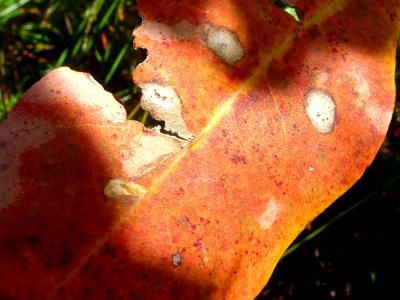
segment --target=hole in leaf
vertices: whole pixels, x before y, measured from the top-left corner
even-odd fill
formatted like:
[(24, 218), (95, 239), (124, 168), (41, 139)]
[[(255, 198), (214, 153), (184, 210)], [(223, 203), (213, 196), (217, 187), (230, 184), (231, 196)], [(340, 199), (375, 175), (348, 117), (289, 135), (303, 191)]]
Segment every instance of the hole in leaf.
[[(130, 103), (131, 108), (125, 103), (125, 108), (128, 114), (127, 119), (134, 119), (140, 122), (148, 128), (152, 128), (161, 133), (167, 135), (186, 141), (189, 140), (192, 135), (187, 130), (183, 120), (179, 123), (179, 116), (176, 118), (172, 117), (182, 109), (179, 97), (176, 95), (174, 90), (170, 88), (151, 84), (152, 88), (140, 86), (134, 84), (134, 91), (136, 91), (135, 99), (136, 101)], [(135, 48), (137, 56), (133, 65), (133, 69), (137, 67), (140, 63), (144, 62), (147, 57), (147, 49), (141, 48)], [(172, 106), (171, 111), (166, 119), (165, 105), (159, 102), (167, 102), (166, 105)], [(175, 103), (178, 98), (179, 105)], [(171, 124), (171, 116), (174, 120)]]
[[(141, 107), (142, 89), (133, 81), (132, 97), (129, 101), (123, 102), (124, 107), (127, 112), (127, 120), (135, 120), (141, 122), (147, 128), (164, 128), (166, 122), (156, 120), (152, 118), (150, 114)], [(143, 48), (139, 48), (133, 47), (133, 50), (135, 58), (132, 64), (131, 69), (131, 73), (139, 65), (147, 59), (148, 53), (147, 49)], [(135, 28), (136, 28), (142, 25), (143, 21), (142, 17), (139, 15), (137, 9), (135, 12), (136, 24)], [(162, 129), (159, 131), (166, 134), (170, 134)]]
[(282, 9), (287, 13), (293, 17), (296, 21), (300, 23), (301, 21), (297, 13), (297, 11), (295, 7), (294, 6), (294, 2), (289, 0), (277, 0), (273, 1), (273, 3), (274, 5)]
[[(140, 105), (140, 101), (142, 94), (140, 87), (134, 84), (132, 90), (132, 97), (126, 101), (121, 100), (127, 112), (127, 120), (132, 120), (143, 121), (142, 123), (147, 127), (153, 127), (157, 125), (162, 125), (157, 123), (158, 121), (154, 120), (142, 109)], [(147, 56), (147, 50), (143, 48), (133, 48), (134, 56), (134, 60), (131, 66), (131, 72), (140, 64), (146, 60)]]

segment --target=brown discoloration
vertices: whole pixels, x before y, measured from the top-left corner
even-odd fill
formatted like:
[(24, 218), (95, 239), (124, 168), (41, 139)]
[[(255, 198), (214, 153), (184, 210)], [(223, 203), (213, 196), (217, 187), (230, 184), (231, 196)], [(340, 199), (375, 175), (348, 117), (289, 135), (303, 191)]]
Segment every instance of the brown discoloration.
[(235, 164), (245, 164), (247, 163), (246, 158), (246, 157), (242, 155), (238, 155), (234, 154), (236, 155), (232, 155), (230, 159), (231, 159), (231, 161)]

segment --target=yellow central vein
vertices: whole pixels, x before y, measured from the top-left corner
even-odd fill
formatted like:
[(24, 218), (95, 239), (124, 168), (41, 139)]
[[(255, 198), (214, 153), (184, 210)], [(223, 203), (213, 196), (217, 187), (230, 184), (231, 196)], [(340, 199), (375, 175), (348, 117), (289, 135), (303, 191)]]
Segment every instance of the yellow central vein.
[[(263, 75), (270, 65), (273, 59), (286, 51), (292, 43), (297, 34), (297, 32), (288, 36), (284, 42), (272, 52), (262, 57), (259, 65), (255, 71), (238, 89), (232, 96), (227, 99), (224, 104), (216, 110), (214, 115), (211, 119), (198, 138), (189, 147), (184, 149), (175, 156), (174, 160), (164, 172), (153, 182), (146, 195), (143, 199), (137, 201), (135, 206), (129, 210), (117, 220), (110, 230), (102, 237), (96, 241), (93, 247), (86, 256), (81, 259), (78, 263), (53, 290), (49, 293), (48, 298), (52, 299), (56, 297), (59, 290), (64, 286), (87, 264), (91, 257), (99, 251), (114, 233), (118, 231), (122, 226), (133, 214), (141, 202), (150, 198), (158, 192), (159, 187), (175, 170), (188, 151), (192, 151), (200, 147), (207, 136), (216, 128), (223, 118), (231, 112), (234, 104), (237, 100), (239, 95), (243, 93), (262, 75)], [(322, 9), (313, 17), (303, 23), (303, 28), (305, 29), (318, 23), (343, 8), (347, 0), (337, 0)]]

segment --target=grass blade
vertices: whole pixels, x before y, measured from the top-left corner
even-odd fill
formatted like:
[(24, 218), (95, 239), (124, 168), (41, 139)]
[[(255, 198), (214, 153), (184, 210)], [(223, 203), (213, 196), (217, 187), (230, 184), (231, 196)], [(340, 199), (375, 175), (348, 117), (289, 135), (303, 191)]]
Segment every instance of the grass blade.
[(110, 69), (105, 79), (105, 84), (109, 83), (109, 82), (114, 74), (114, 73), (120, 64), (123, 58), (129, 47), (128, 43), (127, 45), (125, 45), (118, 55)]
[(314, 238), (333, 224), (340, 219), (354, 210), (368, 200), (377, 194), (381, 192), (394, 183), (400, 180), (400, 175), (399, 175), (392, 178), (382, 186), (365, 197), (356, 203), (334, 217), (327, 222), (322, 226), (316, 229), (309, 234), (303, 239), (289, 247), (282, 256), (281, 260), (298, 249), (300, 247), (306, 243)]

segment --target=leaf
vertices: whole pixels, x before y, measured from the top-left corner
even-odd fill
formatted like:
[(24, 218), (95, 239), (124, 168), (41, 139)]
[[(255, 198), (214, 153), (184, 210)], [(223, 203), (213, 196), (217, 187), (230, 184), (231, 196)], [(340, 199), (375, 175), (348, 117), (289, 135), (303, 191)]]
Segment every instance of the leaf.
[(311, 5), (309, 1), (297, 1), (297, 11), (302, 23), (297, 23), (289, 14), (265, 1), (138, 1), (144, 23), (135, 33), (135, 45), (148, 49), (148, 58), (134, 73), (134, 79), (143, 89), (142, 103), (156, 119), (165, 120), (165, 129), (179, 138), (146, 129), (138, 122), (126, 120), (124, 108), (87, 75), (63, 68), (53, 71), (32, 87), (1, 125), (0, 136), (0, 268), (0, 298), (71, 299), (251, 299), (257, 295), (268, 279), (283, 252), (306, 225), (344, 192), (360, 177), (375, 155), (385, 136), (392, 112), (395, 93), (393, 77), (397, 34), (399, 30), (398, 1), (320, 1)]

